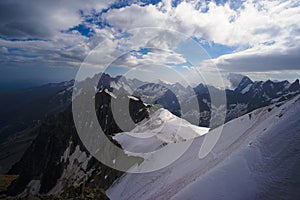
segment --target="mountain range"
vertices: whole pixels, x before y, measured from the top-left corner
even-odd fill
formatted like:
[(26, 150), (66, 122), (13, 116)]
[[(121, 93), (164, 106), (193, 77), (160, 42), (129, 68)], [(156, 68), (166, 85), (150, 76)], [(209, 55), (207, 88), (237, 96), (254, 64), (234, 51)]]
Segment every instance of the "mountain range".
[[(31, 194), (39, 194), (56, 195), (73, 188), (80, 188), (99, 189), (108, 190), (108, 195), (113, 199), (118, 199), (121, 189), (114, 189), (122, 186), (123, 182), (127, 183), (127, 177), (135, 177), (110, 168), (104, 165), (91, 156), (78, 137), (74, 124), (71, 106), (74, 81), (57, 84), (52, 84), (32, 89), (37, 94), (44, 94), (46, 90), (54, 85), (54, 93), (46, 92), (50, 96), (40, 95), (44, 98), (38, 98), (34, 94), (28, 102), (23, 102), (21, 107), (26, 107), (34, 102), (47, 103), (49, 109), (33, 108), (29, 114), (38, 114), (36, 118), (27, 118), (25, 113), (21, 119), (12, 118), (15, 122), (22, 123), (24, 119), (32, 122), (32, 124), (3, 135), (0, 146), (6, 150), (6, 157), (1, 157), (1, 165), (9, 160), (10, 164), (6, 168), (11, 175), (17, 174), (18, 178), (10, 185), (7, 191), (8, 195), (22, 194), (24, 196)], [(92, 81), (99, 80), (97, 87), (92, 89), (95, 94), (95, 108), (99, 123), (107, 136), (114, 144), (125, 149), (144, 151), (154, 150), (178, 142), (184, 142), (193, 138), (200, 142), (210, 129), (215, 127), (209, 127), (211, 105), (209, 91), (221, 91), (217, 88), (200, 84), (194, 88), (185, 87), (178, 83), (171, 84), (160, 81), (152, 84), (134, 79), (127, 79), (122, 76), (112, 77), (107, 74), (100, 74), (86, 81)], [(276, 113), (270, 117), (268, 113), (278, 109), (291, 110), (291, 106), (281, 105), (286, 101), (296, 96), (300, 93), (299, 79), (292, 83), (285, 81), (280, 82), (270, 81), (263, 81), (255, 82), (244, 76), (236, 88), (226, 90), (227, 106), (226, 126), (224, 125), (225, 133), (234, 130), (225, 128), (234, 122), (236, 127), (242, 121), (248, 122), (235, 131), (242, 137), (244, 132), (240, 129), (255, 129), (259, 125), (259, 120), (267, 118), (281, 118), (282, 113)], [(136, 124), (134, 127), (130, 127), (126, 134), (115, 122), (111, 110), (111, 103), (116, 98), (122, 98), (129, 102), (130, 114)], [(193, 94), (197, 97), (201, 113), (189, 110), (185, 113), (181, 112), (180, 106), (189, 106)], [(148, 141), (128, 140), (128, 134), (149, 133), (157, 136)], [(17, 145), (16, 140), (10, 143), (8, 138), (17, 138), (27, 144), (20, 147), (18, 156), (12, 157), (8, 151)], [(127, 196), (122, 196), (123, 199), (129, 198), (131, 193), (139, 194), (143, 191), (136, 186), (131, 186), (136, 189), (129, 191)], [(165, 125), (163, 129), (153, 128), (153, 122), (159, 122)], [(196, 173), (193, 178), (189, 179), (189, 184), (184, 183), (184, 187), (190, 185), (190, 181), (198, 178)], [(162, 192), (154, 188), (152, 192), (154, 196)], [(298, 96), (297, 101), (291, 100), (288, 104), (298, 105)], [(147, 166), (146, 158), (141, 158), (140, 162)], [(170, 183), (170, 191), (176, 189), (174, 183)], [(14, 123), (4, 122), (4, 127), (10, 126)], [(257, 112), (264, 113), (262, 118), (257, 116)], [(121, 180), (120, 184), (112, 185), (116, 180)], [(173, 132), (177, 128), (185, 131), (182, 132)], [(231, 141), (237, 140), (226, 133)], [(199, 122), (192, 119), (200, 116)], [(259, 111), (255, 109), (270, 106)], [(252, 113), (253, 119), (245, 113)], [(195, 164), (190, 164), (194, 167), (200, 167)], [(33, 120), (41, 119), (33, 124)], [(128, 154), (128, 158), (136, 156)], [(226, 139), (220, 140), (227, 144)], [(80, 95), (73, 100), (80, 99)], [(243, 143), (240, 138), (238, 144)], [(208, 163), (215, 162), (208, 159)], [(150, 183), (149, 187), (155, 187)], [(186, 176), (192, 177), (191, 173)], [(52, 105), (47, 102), (54, 102)], [(154, 176), (164, 176), (160, 174)], [(165, 187), (161, 187), (162, 191)]]

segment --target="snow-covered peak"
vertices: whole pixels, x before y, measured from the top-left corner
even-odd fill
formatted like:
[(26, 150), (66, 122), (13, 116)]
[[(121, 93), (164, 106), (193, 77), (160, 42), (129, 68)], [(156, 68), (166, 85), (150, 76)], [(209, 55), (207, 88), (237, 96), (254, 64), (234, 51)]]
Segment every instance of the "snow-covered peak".
[(166, 144), (182, 142), (206, 134), (209, 130), (208, 128), (195, 126), (191, 124), (185, 120), (178, 117), (174, 115), (166, 109), (161, 108), (152, 114), (148, 120), (143, 121), (132, 130), (133, 131), (120, 133), (114, 136), (114, 139), (118, 141), (121, 145), (124, 150), (128, 152), (129, 155), (138, 155), (134, 153), (145, 153), (154, 151), (159, 149)]
[(172, 85), (172, 83), (164, 80), (163, 80), (158, 79), (153, 81), (154, 83), (164, 85), (162, 86), (168, 85)]
[(202, 135), (206, 134), (210, 128), (200, 127), (191, 124), (187, 121), (176, 116), (166, 109), (161, 108), (153, 113), (148, 120), (144, 121), (131, 131), (133, 135), (136, 134), (148, 132), (150, 135), (154, 135), (160, 139), (167, 143), (171, 143), (180, 142), (179, 138), (183, 140), (187, 140)]
[(150, 116), (150, 120), (149, 120), (142, 125), (138, 126), (137, 126), (135, 130), (144, 126), (148, 126), (150, 124), (154, 122), (155, 124), (159, 122), (158, 121), (163, 123), (168, 121), (172, 119), (178, 118), (179, 120), (179, 118), (174, 115), (167, 110), (162, 108), (159, 109)]

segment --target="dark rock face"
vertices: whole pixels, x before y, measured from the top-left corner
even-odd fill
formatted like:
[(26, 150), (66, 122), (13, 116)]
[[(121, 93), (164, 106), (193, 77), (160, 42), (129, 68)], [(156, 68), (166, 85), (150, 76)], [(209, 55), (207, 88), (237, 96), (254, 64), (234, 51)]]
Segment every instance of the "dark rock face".
[(300, 87), (299, 80), (298, 78), (294, 83), (293, 82), (289, 88), (289, 91), (294, 92), (300, 91), (299, 90)]
[(55, 185), (55, 181), (59, 178), (63, 170), (63, 165), (59, 161), (61, 156), (64, 152), (67, 147), (72, 136), (73, 136), (72, 140), (78, 140), (75, 133), (75, 128), (72, 122), (72, 114), (69, 112), (64, 112), (54, 116), (50, 117), (44, 120), (40, 125), (37, 131), (38, 136), (27, 150), (22, 158), (19, 162), (15, 164), (9, 172), (9, 174), (18, 174), (20, 175), (16, 182), (12, 184), (8, 191), (8, 195), (15, 195), (20, 193), (24, 190), (26, 185), (32, 180), (41, 180), (41, 185), (40, 192), (45, 193)]
[(239, 84), (235, 90), (236, 93), (241, 93), (248, 85), (253, 84), (253, 81), (249, 78), (245, 76), (244, 76)]
[[(146, 118), (150, 116), (147, 109), (151, 107), (146, 105), (139, 99), (137, 97), (135, 100), (130, 98), (125, 94), (119, 94), (116, 99), (112, 97), (102, 89), (100, 92), (96, 93), (95, 98), (95, 107), (97, 114), (98, 120), (102, 129), (105, 133), (109, 135), (113, 133), (116, 133), (124, 131), (129, 131), (134, 128), (133, 126), (125, 127), (120, 128), (116, 122), (114, 117), (117, 117), (123, 121), (123, 124), (129, 124), (134, 125), (128, 121), (132, 121), (137, 123)], [(115, 104), (119, 105), (118, 110), (114, 110), (114, 115), (112, 112), (112, 108), (111, 103), (115, 103)], [(124, 113), (129, 109), (129, 113), (131, 118), (127, 118)]]
[(209, 95), (209, 91), (207, 87), (206, 85), (205, 87), (205, 85), (201, 83), (202, 84), (197, 85), (194, 89), (195, 93), (198, 95)]
[[(58, 183), (58, 179), (62, 176), (64, 170), (68, 167), (70, 160), (63, 161), (62, 157), (64, 157), (66, 151), (69, 147), (69, 151), (67, 157), (73, 154), (79, 146), (81, 152), (85, 152), (88, 158), (89, 154), (81, 142), (77, 134), (74, 123), (72, 114), (71, 105), (66, 111), (47, 118), (40, 124), (38, 129), (36, 130), (38, 135), (19, 162), (15, 164), (9, 172), (9, 174), (18, 174), (19, 178), (8, 188), (8, 195), (17, 195), (24, 191), (31, 180), (40, 180), (40, 187), (37, 193), (46, 194)], [(91, 171), (91, 175), (84, 183), (88, 184), (99, 187), (106, 189), (112, 184), (114, 180), (122, 174), (122, 172), (117, 171), (99, 163), (96, 159), (92, 158), (88, 160), (88, 164), (86, 169), (81, 169), (83, 164), (78, 161), (72, 163), (72, 166), (76, 166), (82, 172)], [(96, 111), (99, 123), (108, 137), (113, 133), (117, 133), (122, 131), (115, 122), (111, 110), (111, 103), (113, 99), (110, 94), (103, 90), (96, 93), (95, 98)], [(146, 106), (141, 100), (135, 99), (129, 99), (127, 96), (117, 97), (122, 98), (129, 102), (129, 109), (132, 120), (137, 123), (149, 116), (148, 110), (149, 106)]]

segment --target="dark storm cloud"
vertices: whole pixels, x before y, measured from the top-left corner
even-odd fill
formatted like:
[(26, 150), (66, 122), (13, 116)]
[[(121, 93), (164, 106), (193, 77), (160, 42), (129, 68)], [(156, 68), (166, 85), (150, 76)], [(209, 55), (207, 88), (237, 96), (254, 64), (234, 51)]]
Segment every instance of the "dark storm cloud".
[(28, 37), (41, 38), (50, 37), (53, 31), (47, 22), (48, 17), (46, 13), (43, 13), (44, 9), (51, 9), (44, 6), (44, 8), (32, 1), (13, 1), (4, 0), (0, 2), (0, 35), (10, 38), (23, 38)]
[(62, 0), (43, 1), (35, 0), (0, 0), (0, 35), (7, 38), (47, 38), (51, 37), (61, 30), (67, 30), (81, 23), (81, 18), (80, 11), (88, 11), (92, 9), (96, 10), (100, 10), (108, 6), (109, 1), (83, 0), (74, 0), (70, 1)]

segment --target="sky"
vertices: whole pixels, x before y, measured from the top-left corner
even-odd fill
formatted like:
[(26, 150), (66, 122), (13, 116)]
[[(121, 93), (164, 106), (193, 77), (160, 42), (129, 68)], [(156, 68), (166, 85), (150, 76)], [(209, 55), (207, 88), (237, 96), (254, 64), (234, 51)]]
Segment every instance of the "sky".
[(292, 0), (268, 1), (248, 0), (239, 1), (177, 0), (144, 0), (140, 1), (130, 0), (111, 1), (101, 0), (55, 0), (49, 1), (27, 0), (1, 0), (0, 5), (0, 89), (29, 86), (37, 84), (67, 80), (77, 77), (86, 77), (82, 73), (110, 72), (112, 74), (124, 74), (146, 80), (162, 79), (169, 82), (187, 82), (195, 84), (203, 80), (212, 83), (218, 78), (216, 74), (221, 77), (226, 77), (229, 73), (246, 74), (254, 80), (280, 80), (287, 79), (292, 81), (300, 77), (300, 1)]

